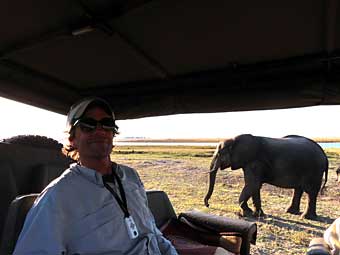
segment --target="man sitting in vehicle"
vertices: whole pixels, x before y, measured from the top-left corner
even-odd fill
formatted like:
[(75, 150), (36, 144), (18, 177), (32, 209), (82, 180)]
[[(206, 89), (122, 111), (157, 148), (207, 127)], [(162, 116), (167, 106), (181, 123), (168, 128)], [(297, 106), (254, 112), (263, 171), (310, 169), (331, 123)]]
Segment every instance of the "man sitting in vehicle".
[(64, 146), (63, 151), (77, 161), (58, 178), (51, 182), (41, 193), (26, 217), (25, 223), (15, 248), (14, 254), (54, 254), (128, 254), (177, 255), (175, 248), (162, 234), (156, 226), (153, 216), (148, 207), (145, 189), (136, 171), (129, 167), (112, 162), (110, 158), (113, 138), (118, 132), (114, 114), (109, 104), (101, 98), (87, 98), (72, 106), (67, 117), (68, 143)]

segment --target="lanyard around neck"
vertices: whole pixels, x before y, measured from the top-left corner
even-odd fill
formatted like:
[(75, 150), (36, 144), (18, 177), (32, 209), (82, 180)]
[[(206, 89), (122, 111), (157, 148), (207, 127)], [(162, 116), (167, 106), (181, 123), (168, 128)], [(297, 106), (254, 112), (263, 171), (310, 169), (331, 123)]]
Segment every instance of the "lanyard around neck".
[(108, 184), (104, 178), (103, 179), (103, 183), (106, 189), (113, 195), (124, 214), (125, 219), (126, 218), (130, 216), (127, 206), (127, 201), (122, 183), (119, 177), (116, 172), (117, 168), (118, 168), (117, 164), (113, 162), (112, 170), (111, 175), (112, 179), (116, 180), (118, 184), (120, 195), (121, 196), (118, 195), (116, 191), (114, 191), (112, 187)]

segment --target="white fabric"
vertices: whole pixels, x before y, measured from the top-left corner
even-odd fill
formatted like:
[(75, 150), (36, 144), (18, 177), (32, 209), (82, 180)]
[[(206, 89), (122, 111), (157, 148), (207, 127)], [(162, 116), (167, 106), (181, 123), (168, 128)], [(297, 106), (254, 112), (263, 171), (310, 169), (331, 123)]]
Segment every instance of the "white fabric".
[(324, 236), (325, 241), (327, 242), (331, 249), (332, 255), (340, 255), (340, 218), (338, 218), (338, 219), (334, 221), (330, 227), (325, 231)]
[(117, 173), (121, 180), (125, 191), (129, 212), (134, 219), (139, 231), (139, 237), (133, 240), (129, 238), (124, 221), (124, 215), (117, 202), (109, 191), (104, 187), (101, 174), (91, 169), (85, 168), (78, 165), (73, 165), (58, 178), (51, 182), (40, 195), (29, 212), (15, 249), (14, 255), (47, 254), (55, 255), (64, 254), (89, 254), (114, 255), (118, 254), (131, 255), (142, 255), (146, 254), (155, 255), (163, 254), (170, 255), (178, 255), (169, 241), (165, 239), (157, 228), (152, 214), (147, 205), (147, 197), (143, 186), (135, 170), (126, 166), (118, 165)]

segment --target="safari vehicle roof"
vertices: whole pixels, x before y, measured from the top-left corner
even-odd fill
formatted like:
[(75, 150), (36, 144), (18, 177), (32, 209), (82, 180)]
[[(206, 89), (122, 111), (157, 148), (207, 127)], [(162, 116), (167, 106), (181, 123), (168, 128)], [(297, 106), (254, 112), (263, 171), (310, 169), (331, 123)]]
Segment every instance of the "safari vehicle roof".
[(96, 95), (106, 98), (116, 111), (118, 119), (123, 119), (182, 113), (233, 111), (246, 110), (282, 108), (329, 104), (340, 104), (339, 67), (340, 29), (339, 0), (257, 0), (228, 1), (224, 0), (203, 1), (197, 0), (51, 0), (2, 0), (0, 11), (0, 96), (19, 101), (64, 114), (72, 103), (79, 98), (89, 95)]

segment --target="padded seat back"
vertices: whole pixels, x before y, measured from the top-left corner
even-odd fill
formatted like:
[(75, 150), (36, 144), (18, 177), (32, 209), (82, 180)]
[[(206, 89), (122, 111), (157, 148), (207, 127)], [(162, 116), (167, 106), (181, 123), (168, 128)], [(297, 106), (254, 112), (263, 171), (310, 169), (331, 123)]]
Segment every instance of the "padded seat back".
[(69, 165), (71, 161), (62, 154), (60, 150), (53, 148), (40, 148), (35, 146), (15, 144), (5, 143), (0, 143), (0, 223), (0, 240), (2, 240), (4, 231), (3, 230), (6, 217), (8, 213), (8, 208), (12, 200), (21, 195), (41, 192), (48, 183), (63, 172)]
[(0, 164), (0, 218), (0, 227), (1, 225), (0, 234), (0, 238), (1, 236), (2, 230), (2, 226), (4, 226), (7, 214), (7, 210), (9, 206), (12, 201), (18, 194), (18, 190), (15, 178), (13, 173), (11, 164), (7, 161), (8, 162), (1, 161)]
[(66, 165), (65, 167), (55, 163), (50, 163), (48, 164), (40, 164), (35, 167), (34, 166), (33, 172), (34, 170), (34, 178), (32, 178), (32, 183), (30, 192), (35, 193), (40, 193), (51, 181), (60, 176), (60, 174), (66, 169)]
[(172, 205), (167, 195), (164, 191), (154, 190), (149, 190), (145, 193), (147, 193), (148, 203), (148, 205), (151, 211), (154, 216), (157, 227), (160, 229), (164, 226), (172, 219), (176, 219), (177, 217)]
[(25, 219), (28, 212), (29, 211), (38, 195), (39, 194), (30, 194), (26, 195), (20, 196), (13, 200), (9, 208), (4, 228), (4, 233), (3, 238), (1, 242), (1, 254), (12, 254), (14, 250), (16, 243), (21, 231), (24, 224)]

